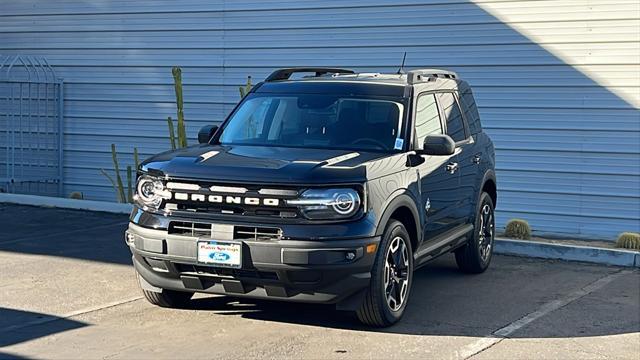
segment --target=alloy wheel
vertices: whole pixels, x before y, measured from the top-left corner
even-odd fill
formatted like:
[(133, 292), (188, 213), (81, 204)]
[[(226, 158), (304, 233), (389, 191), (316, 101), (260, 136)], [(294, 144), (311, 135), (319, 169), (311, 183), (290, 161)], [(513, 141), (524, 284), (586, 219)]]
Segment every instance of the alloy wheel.
[(391, 242), (386, 255), (384, 273), (384, 286), (387, 303), (391, 311), (399, 311), (405, 302), (409, 286), (409, 278), (411, 275), (409, 269), (409, 252), (404, 239), (398, 235)]
[(493, 212), (490, 205), (485, 203), (482, 207), (480, 214), (480, 227), (479, 232), (478, 243), (480, 254), (482, 261), (486, 262), (490, 256), (492, 248), (494, 235), (494, 221)]

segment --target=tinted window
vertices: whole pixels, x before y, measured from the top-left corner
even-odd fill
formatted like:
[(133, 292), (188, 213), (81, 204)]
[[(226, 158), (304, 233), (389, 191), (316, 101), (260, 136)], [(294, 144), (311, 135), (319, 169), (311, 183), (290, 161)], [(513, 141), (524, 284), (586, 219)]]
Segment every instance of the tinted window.
[(426, 136), (432, 134), (442, 134), (442, 128), (439, 113), (434, 94), (420, 95), (416, 105), (415, 128), (415, 136), (417, 147), (421, 149)]
[(477, 106), (470, 88), (466, 87), (460, 94), (461, 98), (461, 103), (466, 118), (468, 122), (469, 128), (471, 134), (476, 134), (481, 131), (480, 117), (477, 108)]
[(252, 95), (246, 99), (226, 123), (219, 140), (223, 144), (324, 148), (358, 150), (391, 151), (399, 149), (401, 134), (404, 107), (401, 103), (389, 100), (344, 97), (337, 95), (303, 94), (282, 94), (272, 95), (266, 94), (262, 96)]
[(443, 110), (446, 119), (447, 129), (446, 134), (448, 135), (456, 142), (466, 139), (463, 120), (460, 109), (452, 93), (443, 93), (438, 95), (440, 104)]

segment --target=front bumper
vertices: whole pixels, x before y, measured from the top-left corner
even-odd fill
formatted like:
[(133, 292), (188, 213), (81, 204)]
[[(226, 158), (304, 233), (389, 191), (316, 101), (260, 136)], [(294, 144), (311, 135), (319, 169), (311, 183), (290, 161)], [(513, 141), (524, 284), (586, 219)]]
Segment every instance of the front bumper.
[[(149, 229), (130, 223), (125, 239), (133, 255), (133, 263), (141, 278), (142, 287), (153, 291), (166, 289), (247, 297), (318, 303), (337, 303), (368, 287), (376, 251), (367, 252), (367, 246), (377, 249), (381, 237), (375, 237), (341, 240), (242, 240), (242, 269), (235, 269), (215, 267), (197, 262), (197, 240), (208, 240), (196, 237), (169, 234), (166, 230)], [(356, 254), (353, 259), (349, 259), (348, 253)]]

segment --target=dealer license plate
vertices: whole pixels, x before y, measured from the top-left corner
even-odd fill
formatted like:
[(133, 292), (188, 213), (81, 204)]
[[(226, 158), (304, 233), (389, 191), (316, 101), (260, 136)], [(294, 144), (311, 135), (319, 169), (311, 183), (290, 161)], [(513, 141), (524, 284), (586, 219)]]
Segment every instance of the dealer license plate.
[(207, 241), (198, 241), (198, 249), (197, 256), (198, 262), (226, 267), (241, 268), (241, 256), (242, 244), (233, 242)]

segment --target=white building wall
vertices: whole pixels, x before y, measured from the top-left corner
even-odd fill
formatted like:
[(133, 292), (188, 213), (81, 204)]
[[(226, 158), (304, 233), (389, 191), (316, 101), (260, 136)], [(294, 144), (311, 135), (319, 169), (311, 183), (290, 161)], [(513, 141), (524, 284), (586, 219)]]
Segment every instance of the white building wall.
[(166, 116), (176, 116), (170, 66), (179, 65), (183, 68), (185, 108), (189, 134), (194, 136), (201, 125), (221, 121), (239, 98), (237, 86), (249, 75), (259, 81), (275, 68), (306, 65), (351, 67), (363, 71), (395, 71), (406, 50), (408, 67), (445, 67), (456, 71), (474, 87), (484, 126), (496, 143), (499, 184), (499, 226), (513, 216), (529, 220), (535, 230), (570, 236), (611, 237), (622, 231), (640, 231), (640, 4), (637, 0), (477, 1), (451, 0), (297, 1), (164, 1), (0, 0), (0, 55), (24, 54), (45, 56), (65, 80), (65, 191), (83, 191), (87, 198), (109, 200), (115, 198), (107, 180), (98, 173), (100, 168), (111, 169), (110, 143), (117, 143), (122, 163), (130, 163), (134, 145), (146, 156), (168, 148)]

